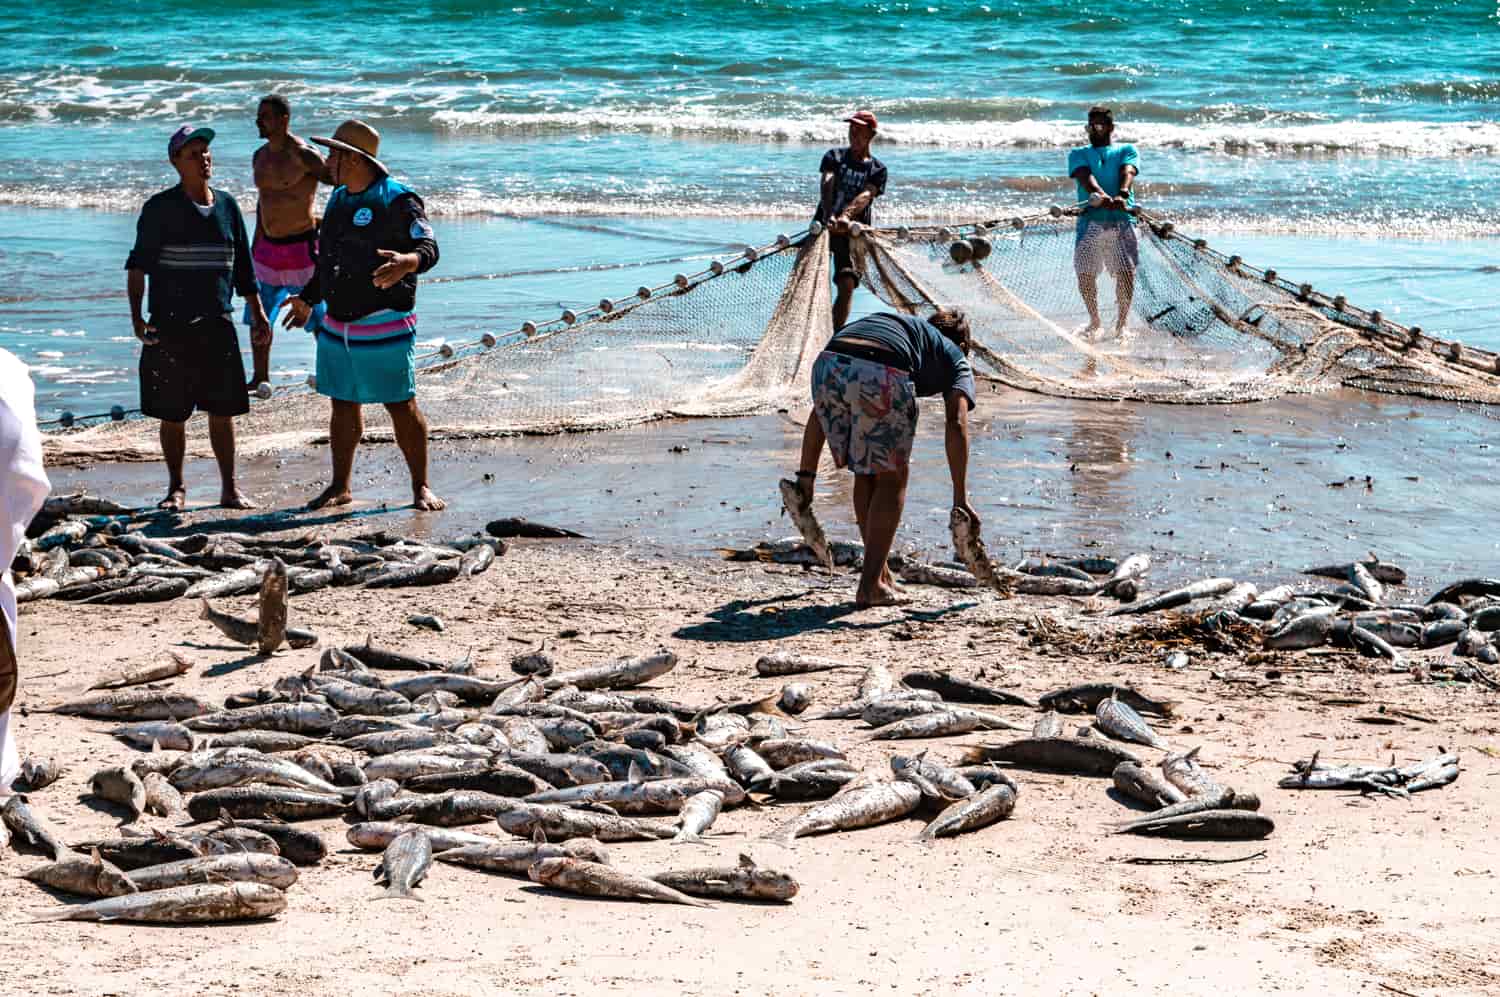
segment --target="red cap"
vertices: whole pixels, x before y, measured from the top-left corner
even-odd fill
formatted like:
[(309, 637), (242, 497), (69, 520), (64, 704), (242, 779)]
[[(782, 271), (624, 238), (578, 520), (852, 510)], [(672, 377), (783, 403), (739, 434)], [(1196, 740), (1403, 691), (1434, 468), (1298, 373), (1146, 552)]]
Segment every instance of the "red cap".
[(867, 127), (873, 132), (878, 130), (878, 121), (874, 112), (867, 109), (862, 109), (857, 111), (844, 121), (851, 123), (858, 123)]

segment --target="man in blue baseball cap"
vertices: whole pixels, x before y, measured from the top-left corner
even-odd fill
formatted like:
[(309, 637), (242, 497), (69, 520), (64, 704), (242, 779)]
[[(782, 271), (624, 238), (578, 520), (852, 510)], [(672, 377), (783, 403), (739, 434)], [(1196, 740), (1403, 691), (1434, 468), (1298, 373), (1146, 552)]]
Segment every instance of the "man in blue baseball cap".
[(211, 187), (213, 129), (183, 125), (168, 140), (168, 157), (179, 176), (178, 184), (149, 198), (142, 210), (133, 247), (126, 262), (128, 295), (135, 335), (143, 344), (139, 370), (142, 414), (160, 420), (160, 440), (169, 475), (168, 492), (158, 507), (180, 512), (187, 502), (183, 477), (187, 420), (196, 409), (208, 414), (210, 443), (221, 474), (221, 506), (246, 509), (255, 506), (236, 486), (234, 417), (248, 412), (244, 365), (229, 305), (236, 291), (249, 305), (253, 343), (269, 343), (272, 331), (258, 293), (244, 219), (236, 202), (227, 192)]

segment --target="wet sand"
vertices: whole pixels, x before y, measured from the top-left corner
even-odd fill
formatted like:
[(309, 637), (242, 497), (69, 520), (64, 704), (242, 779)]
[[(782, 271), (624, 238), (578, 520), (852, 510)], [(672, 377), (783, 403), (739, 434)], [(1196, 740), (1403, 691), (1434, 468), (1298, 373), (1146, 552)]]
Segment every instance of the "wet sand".
[[(1500, 571), (1500, 543), (1492, 529), (1493, 484), (1500, 476), (1495, 420), (1472, 408), (1344, 390), (1237, 406), (1181, 406), (1076, 402), (998, 388), (985, 391), (973, 416), (970, 491), (994, 555), (1014, 561), (1027, 554), (1154, 553), (1163, 581), (1226, 574), (1259, 582), (1278, 579), (1311, 563), (1346, 562), (1371, 552), (1401, 563), (1422, 584)], [(795, 470), (802, 412), (753, 418), (666, 421), (603, 433), (432, 443), (432, 485), (450, 504), (440, 516), (411, 512), (406, 471), (393, 444), (366, 444), (357, 457), (353, 515), (393, 529), (443, 537), (468, 533), (503, 515), (552, 522), (631, 549), (691, 558), (796, 532), (781, 511), (775, 480)], [(942, 441), (941, 408), (928, 405), (921, 415), (906, 513), (896, 544), (944, 559), (951, 492)], [(242, 487), (266, 509), (291, 513), (325, 485), (329, 452), (319, 446), (245, 460)], [(53, 469), (54, 488), (59, 493), (82, 487), (123, 501), (153, 504), (165, 488), (159, 462)], [(849, 503), (850, 475), (835, 471), (826, 458), (818, 484), (819, 514), (835, 538), (857, 539)], [(188, 468), (189, 502), (198, 507), (217, 499), (217, 475), (210, 461), (196, 460)], [(326, 514), (295, 514), (298, 522), (316, 525), (337, 521)], [(206, 447), (206, 430), (194, 423), (189, 442)]]
[[(1180, 703), (1178, 719), (1158, 726), (1174, 747), (1199, 745), (1216, 779), (1257, 792), (1278, 828), (1265, 842), (1199, 843), (1105, 836), (1102, 825), (1131, 813), (1109, 795), (1107, 780), (1016, 772), (1020, 796), (1013, 818), (962, 838), (919, 847), (917, 821), (801, 841), (790, 851), (758, 839), (801, 806), (728, 811), (704, 848), (655, 843), (608, 846), (615, 864), (640, 871), (732, 861), (742, 852), (797, 875), (803, 891), (786, 907), (722, 903), (709, 910), (592, 901), (549, 894), (526, 883), (436, 863), (417, 903), (378, 902), (370, 874), (379, 857), (347, 849), (338, 821), (318, 822), (334, 853), (289, 890), (289, 909), (273, 921), (207, 929), (25, 923), (26, 912), (58, 903), (26, 881), (0, 880), (0, 912), (12, 953), (3, 989), (12, 993), (325, 994), (615, 993), (638, 990), (702, 994), (1033, 993), (1104, 994), (1483, 994), (1500, 988), (1500, 950), (1494, 930), (1493, 788), (1500, 777), (1500, 698), (1462, 686), (1418, 686), (1407, 677), (1365, 673), (1346, 655), (1285, 655), (1275, 672), (1194, 650), (1187, 670), (1166, 671), (1156, 648), (1096, 649), (1072, 599), (1014, 599), (913, 587), (914, 606), (851, 614), (852, 577), (818, 578), (778, 566), (728, 564), (620, 543), (521, 543), (472, 584), (377, 592), (326, 590), (293, 599), (290, 622), (316, 629), (327, 644), (374, 639), (442, 659), (472, 652), (482, 674), (502, 674), (510, 654), (544, 641), (568, 666), (669, 645), (683, 661), (654, 688), (686, 703), (773, 693), (780, 681), (754, 678), (753, 660), (776, 646), (888, 666), (896, 673), (942, 663), (964, 675), (1032, 695), (1081, 680), (1123, 680)], [(285, 651), (266, 661), (232, 646), (183, 602), (92, 610), (84, 646), (79, 608), (49, 601), (22, 607), (21, 751), (55, 755), (69, 766), (64, 779), (31, 799), (68, 842), (112, 832), (119, 815), (81, 801), (91, 772), (134, 755), (93, 722), (26, 711), (78, 692), (104, 671), (181, 652), (196, 668), (173, 685), (215, 700), (313, 665), (318, 650)], [(1404, 801), (1275, 789), (1289, 762), (1320, 750), (1328, 761), (1414, 761), (1442, 745), (1462, 753), (1463, 773), (1454, 785)], [(873, 743), (857, 721), (807, 721), (808, 735), (839, 742), (866, 773), (883, 773), (892, 749), (953, 760), (963, 744), (1005, 740), (1003, 733), (923, 742)], [(859, 672), (813, 674), (817, 710), (849, 697)], [(1239, 864), (1128, 865), (1130, 858), (1236, 858), (1266, 853)], [(439, 612), (451, 628), (439, 636), (402, 623), (411, 612)], [(1385, 705), (1426, 717), (1382, 726), (1359, 722)], [(1081, 633), (1034, 644), (1039, 616)], [(4, 870), (13, 876), (39, 859), (7, 852)], [(300, 490), (306, 469), (287, 464), (285, 490)], [(404, 512), (377, 520), (397, 530), (411, 523)], [(762, 514), (735, 527), (759, 538)], [(1036, 716), (1023, 708), (998, 708), (1017, 722)], [(252, 598), (224, 601), (244, 613)]]

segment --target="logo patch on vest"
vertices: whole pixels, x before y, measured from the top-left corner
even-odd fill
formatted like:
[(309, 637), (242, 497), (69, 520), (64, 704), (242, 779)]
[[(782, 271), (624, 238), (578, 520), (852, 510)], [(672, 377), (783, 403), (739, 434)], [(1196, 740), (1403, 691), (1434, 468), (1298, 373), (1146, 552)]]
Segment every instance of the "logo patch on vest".
[(373, 214), (370, 208), (366, 207), (361, 207), (353, 214), (352, 223), (356, 226), (367, 226), (372, 220)]
[(430, 225), (424, 219), (414, 219), (410, 226), (409, 233), (412, 240), (430, 239), (433, 235), (433, 231)]

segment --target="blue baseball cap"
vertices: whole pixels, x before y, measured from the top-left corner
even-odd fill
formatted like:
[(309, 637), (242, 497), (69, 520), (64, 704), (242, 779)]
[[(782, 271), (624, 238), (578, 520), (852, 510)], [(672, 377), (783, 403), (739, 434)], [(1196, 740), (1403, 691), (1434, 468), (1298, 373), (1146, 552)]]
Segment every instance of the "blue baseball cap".
[(169, 159), (174, 159), (179, 150), (189, 142), (200, 138), (206, 143), (211, 143), (215, 136), (214, 130), (206, 127), (197, 127), (189, 125), (183, 125), (176, 130), (169, 140), (168, 147)]

